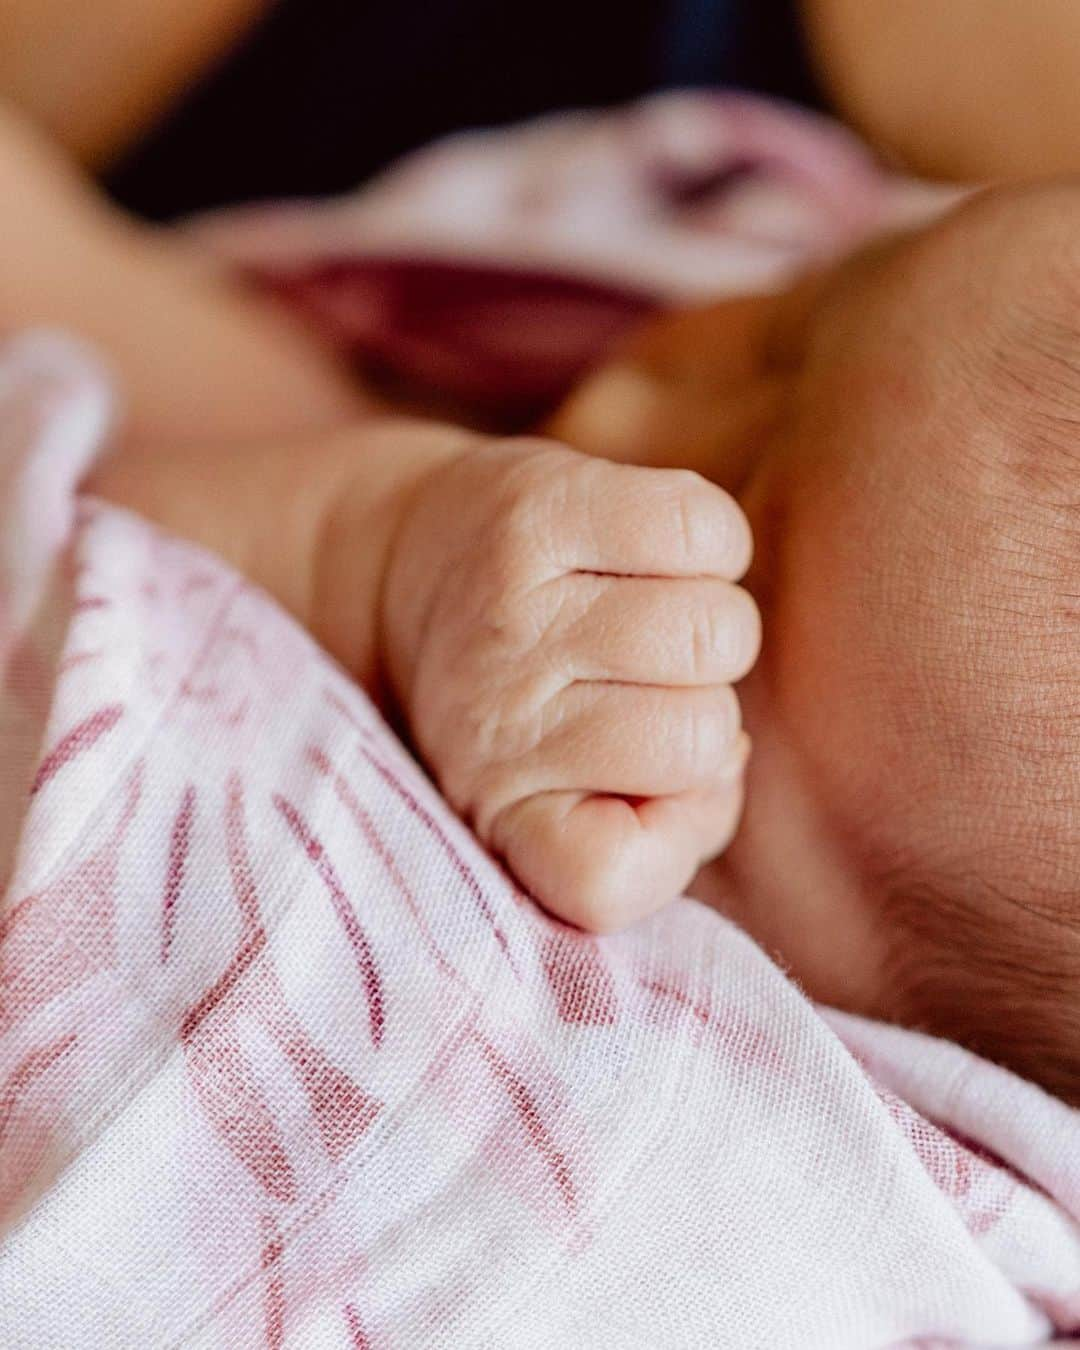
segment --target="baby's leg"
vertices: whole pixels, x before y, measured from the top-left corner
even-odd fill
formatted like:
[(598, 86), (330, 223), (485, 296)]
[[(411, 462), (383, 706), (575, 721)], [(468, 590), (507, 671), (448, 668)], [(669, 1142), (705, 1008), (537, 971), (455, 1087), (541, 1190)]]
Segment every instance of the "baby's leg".
[(245, 292), (168, 234), (143, 227), (109, 206), (46, 139), (0, 104), (0, 332), (40, 325), (58, 326), (90, 340), (114, 368), (124, 405), (129, 439), (138, 446), (190, 442), (222, 444), (268, 435), (279, 437), (316, 431), (345, 421), (358, 410), (359, 397), (329, 356), (271, 305)]

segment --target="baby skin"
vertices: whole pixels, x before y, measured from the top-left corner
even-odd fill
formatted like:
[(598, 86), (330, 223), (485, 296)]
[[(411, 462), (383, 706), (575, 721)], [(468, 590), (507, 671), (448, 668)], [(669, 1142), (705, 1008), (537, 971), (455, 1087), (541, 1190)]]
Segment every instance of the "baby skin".
[(755, 531), (756, 557), (747, 581), (765, 616), (763, 657), (740, 691), (753, 744), (744, 825), (727, 855), (703, 873), (694, 891), (730, 914), (782, 960), (815, 998), (957, 1039), (1080, 1104), (1080, 253), (1080, 189), (1071, 184), (987, 194), (917, 235), (884, 243), (789, 294), (673, 317), (631, 343), (619, 361), (586, 384), (562, 411), (553, 429), (581, 446), (629, 460), (693, 463), (738, 497)]

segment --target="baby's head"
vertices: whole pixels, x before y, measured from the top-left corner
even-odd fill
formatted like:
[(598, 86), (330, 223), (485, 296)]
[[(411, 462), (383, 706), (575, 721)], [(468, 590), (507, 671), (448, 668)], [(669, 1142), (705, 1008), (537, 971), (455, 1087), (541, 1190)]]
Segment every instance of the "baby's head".
[(749, 582), (764, 612), (765, 644), (759, 667), (742, 686), (745, 719), (754, 740), (746, 815), (737, 842), (699, 887), (782, 959), (815, 997), (959, 1039), (1080, 1103), (1080, 188), (1065, 186), (987, 195), (919, 234), (881, 244), (786, 297), (749, 300), (671, 318), (645, 331), (566, 405), (554, 426), (565, 438), (614, 457), (695, 465), (740, 496), (755, 528), (757, 555)]
[(797, 368), (768, 441), (741, 488), (760, 548), (753, 578), (766, 618), (766, 647), (760, 668), (745, 686), (746, 718), (757, 743), (744, 830), (727, 863), (732, 909), (818, 996), (950, 1036), (1080, 1102), (1080, 190), (1063, 188), (983, 198), (920, 237), (890, 246), (836, 275), (783, 336), (784, 361)]

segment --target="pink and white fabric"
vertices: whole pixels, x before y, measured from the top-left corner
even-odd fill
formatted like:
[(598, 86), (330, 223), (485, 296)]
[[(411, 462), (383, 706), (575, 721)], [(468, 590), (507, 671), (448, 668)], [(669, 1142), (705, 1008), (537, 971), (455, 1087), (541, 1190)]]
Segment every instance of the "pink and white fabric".
[(958, 199), (958, 191), (885, 174), (857, 138), (823, 117), (748, 96), (698, 92), (661, 95), (614, 112), (558, 114), (512, 130), (463, 134), (420, 151), (352, 195), (330, 202), (279, 203), (214, 213), (188, 226), (195, 239), (271, 287), (351, 357), (366, 376), (387, 382), (393, 393), (447, 397), (483, 420), (509, 428), (537, 420), (627, 328), (661, 306), (777, 287), (810, 265), (827, 260), (876, 232), (921, 221)]
[(285, 1350), (633, 1350), (1029, 1346), (1080, 1333), (1080, 1113), (952, 1045), (814, 1008), (758, 948), (719, 916), (688, 900), (621, 936), (592, 940), (545, 917), (481, 851), (359, 691), (279, 609), (214, 558), (113, 507), (74, 496), (77, 480), (108, 439), (109, 390), (88, 355), (57, 336), (28, 335), (0, 353), (0, 1322), (4, 1350), (281, 1347)]

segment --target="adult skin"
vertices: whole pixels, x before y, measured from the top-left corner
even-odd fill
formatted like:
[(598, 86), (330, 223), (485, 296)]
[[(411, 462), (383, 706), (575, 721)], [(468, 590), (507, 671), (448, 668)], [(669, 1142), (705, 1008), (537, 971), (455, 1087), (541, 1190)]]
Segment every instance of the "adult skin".
[(238, 444), (267, 437), (315, 432), (349, 421), (366, 407), (355, 385), (307, 330), (172, 235), (141, 225), (108, 204), (56, 143), (14, 109), (0, 104), (0, 332), (36, 326), (57, 326), (84, 338), (104, 356), (123, 390), (125, 438), (145, 450), (161, 444)]
[(67, 0), (0, 0), (0, 94), (88, 166), (99, 166), (126, 147), (161, 116), (173, 100), (239, 37), (266, 7), (266, 0), (84, 0), (76, 8)]
[[(1080, 90), (1075, 74), (1080, 62), (1080, 11), (1072, 0), (938, 0), (800, 0), (813, 55), (838, 110), (877, 146), (917, 171), (954, 179), (1030, 177), (1076, 169)], [(241, 38), (265, 9), (267, 0), (91, 0), (78, 6), (80, 22), (73, 22), (70, 0), (0, 0), (0, 93), (91, 168), (104, 165), (154, 124), (190, 83)]]
[(801, 0), (812, 52), (838, 111), (878, 148), (918, 173), (954, 180), (1025, 179), (1073, 171), (1080, 167), (1077, 132), (1080, 128), (1080, 8), (1071, 0), (896, 0)]

